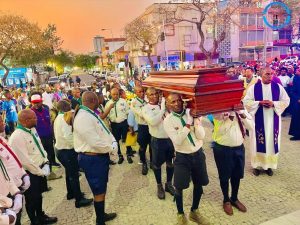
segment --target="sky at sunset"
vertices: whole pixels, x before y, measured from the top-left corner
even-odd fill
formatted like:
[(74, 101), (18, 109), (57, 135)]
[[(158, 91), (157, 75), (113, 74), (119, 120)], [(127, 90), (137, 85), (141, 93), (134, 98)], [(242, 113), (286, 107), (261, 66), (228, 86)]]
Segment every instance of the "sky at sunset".
[(23, 16), (32, 22), (37, 22), (42, 29), (49, 23), (53, 23), (57, 25), (58, 33), (64, 41), (63, 48), (70, 50), (76, 53), (87, 53), (93, 51), (93, 46), (92, 39), (95, 35), (99, 35), (107, 37), (111, 37), (111, 31), (101, 31), (102, 28), (112, 29), (114, 37), (118, 37), (123, 34), (123, 29), (126, 24), (138, 16), (141, 15), (145, 8), (155, 2), (164, 2), (160, 0), (0, 0), (0, 13), (7, 13), (21, 15)]

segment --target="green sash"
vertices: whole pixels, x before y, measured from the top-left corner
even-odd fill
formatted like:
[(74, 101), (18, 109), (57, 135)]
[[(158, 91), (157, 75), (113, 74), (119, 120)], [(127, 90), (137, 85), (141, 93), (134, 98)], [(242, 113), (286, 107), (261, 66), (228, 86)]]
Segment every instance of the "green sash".
[[(178, 114), (174, 112), (171, 113), (176, 117), (179, 118), (183, 127), (186, 126), (186, 122), (184, 121), (183, 117), (185, 114), (185, 110), (182, 110), (184, 111), (180, 114)], [(187, 138), (188, 137), (189, 140), (191, 144), (193, 144), (194, 147), (195, 145), (195, 144), (189, 131)]]
[(36, 137), (32, 132), (31, 130), (24, 127), (20, 124), (18, 124), (17, 127), (17, 129), (20, 129), (30, 134), (31, 134), (31, 137), (32, 135), (34, 141), (40, 152), (43, 158), (46, 158), (44, 153)]
[(7, 181), (10, 181), (10, 179), (6, 169), (1, 159), (0, 160), (0, 169), (2, 170), (4, 177)]
[(120, 100), (118, 99), (117, 101), (113, 101), (114, 103), (115, 115), (117, 119), (118, 114), (117, 116), (117, 102)]
[(145, 100), (143, 100), (138, 97), (135, 98), (143, 105), (145, 102)]
[(95, 117), (100, 123), (108, 134), (110, 134), (110, 132), (108, 128), (107, 128), (103, 122), (99, 117), (97, 114), (87, 107), (83, 105), (81, 105), (80, 108), (81, 109), (86, 111)]

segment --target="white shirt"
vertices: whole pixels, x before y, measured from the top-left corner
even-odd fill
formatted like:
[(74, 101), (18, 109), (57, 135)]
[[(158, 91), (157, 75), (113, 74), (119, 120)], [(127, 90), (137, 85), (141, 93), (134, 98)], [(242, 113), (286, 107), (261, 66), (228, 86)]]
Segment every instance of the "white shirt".
[(13, 181), (12, 179), (11, 181), (9, 175), (8, 177), (6, 176), (7, 170), (4, 165), (4, 168), (0, 167), (0, 195), (8, 196), (7, 195), (9, 194), (14, 195), (20, 191), (17, 187)]
[(53, 93), (50, 93), (44, 92), (42, 95), (43, 100), (43, 104), (47, 105), (49, 108), (50, 109), (54, 108), (53, 107)]
[(72, 149), (74, 148), (73, 139), (72, 127), (68, 124), (66, 122), (64, 118), (64, 114), (58, 114), (54, 122), (54, 132), (56, 143), (55, 142), (55, 147), (57, 150), (68, 149)]
[[(114, 136), (110, 132), (108, 133), (99, 120), (90, 113), (82, 109), (80, 109), (75, 118), (73, 126), (74, 126), (73, 136), (74, 144), (74, 148), (76, 152), (81, 152), (104, 153), (109, 153), (113, 151), (112, 144), (115, 140)], [(102, 121), (103, 125), (105, 123)]]
[[(213, 138), (215, 142), (221, 145), (231, 147), (237, 147), (243, 144), (244, 140), (238, 121), (238, 119), (233, 111), (230, 116), (234, 116), (233, 121), (229, 118), (230, 112), (226, 113), (214, 114), (214, 127)], [(246, 116), (246, 118), (244, 119), (240, 117), (242, 123), (244, 127), (245, 127), (249, 130), (253, 130), (254, 126), (254, 123), (250, 115), (245, 112)]]
[(133, 100), (132, 98), (131, 104), (131, 108), (134, 113), (137, 123), (141, 125), (147, 125), (147, 123), (143, 117), (142, 113), (142, 109), (146, 104), (147, 103), (143, 100), (138, 98), (134, 98)]
[(20, 129), (17, 129), (14, 131), (9, 139), (9, 143), (12, 147), (21, 162), (24, 169), (35, 175), (40, 176), (44, 176), (44, 174), (40, 166), (48, 162), (47, 156), (47, 152), (44, 149), (40, 139), (37, 132), (35, 128), (30, 128), (31, 132), (34, 134), (37, 139), (42, 151), (42, 154), (40, 151), (38, 147), (35, 143), (33, 138), (31, 134), (24, 131)]
[[(20, 166), (13, 155), (14, 153), (15, 152), (9, 152), (11, 151), (7, 148), (0, 142), (0, 158), (5, 166), (7, 170), (11, 180), (14, 182), (17, 187), (19, 187), (21, 186), (23, 182), (22, 178), (26, 175), (26, 173), (21, 164)], [(11, 146), (9, 146), (6, 140), (2, 137), (0, 137), (1, 140), (13, 151)], [(15, 157), (17, 157), (16, 154), (15, 155)]]
[(160, 109), (160, 106), (158, 105), (152, 105), (148, 103), (142, 109), (142, 115), (149, 127), (149, 133), (150, 133), (152, 137), (159, 138), (168, 138), (168, 136), (164, 129), (163, 123), (163, 119), (165, 115), (165, 111)]
[[(120, 123), (126, 120), (128, 115), (129, 107), (125, 99), (119, 98), (119, 100), (114, 104), (116, 104), (110, 111), (109, 115), (108, 113), (108, 118), (109, 118), (111, 122), (118, 123)], [(106, 104), (105, 109), (106, 111), (110, 105), (115, 103), (113, 100), (109, 100)]]
[[(201, 125), (199, 119), (195, 119), (194, 122), (195, 122), (195, 126), (191, 126), (190, 129), (185, 126), (183, 126), (180, 118), (170, 113), (164, 120), (163, 125), (164, 123), (164, 128), (169, 137), (172, 141), (176, 152), (184, 153), (187, 154), (197, 152), (203, 145), (203, 140), (205, 136), (205, 131), (203, 127)], [(185, 113), (182, 117), (186, 124), (187, 119), (187, 115)], [(193, 143), (189, 140), (188, 136), (189, 134), (193, 141)], [(194, 143), (195, 145), (192, 144)]]
[(283, 87), (286, 88), (290, 82), (290, 77), (287, 75), (283, 76), (281, 75), (277, 77), (279, 78), (281, 82)]

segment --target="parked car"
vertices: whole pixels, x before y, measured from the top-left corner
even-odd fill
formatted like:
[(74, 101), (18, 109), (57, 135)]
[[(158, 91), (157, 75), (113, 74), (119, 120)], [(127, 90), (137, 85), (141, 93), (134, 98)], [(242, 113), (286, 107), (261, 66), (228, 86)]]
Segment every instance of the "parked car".
[(288, 56), (284, 59), (280, 62), (282, 63), (293, 64), (297, 64), (299, 59), (298, 56), (292, 55), (294, 56)]
[(69, 77), (71, 75), (68, 73), (64, 73), (60, 75), (59, 78), (61, 80), (62, 80)]

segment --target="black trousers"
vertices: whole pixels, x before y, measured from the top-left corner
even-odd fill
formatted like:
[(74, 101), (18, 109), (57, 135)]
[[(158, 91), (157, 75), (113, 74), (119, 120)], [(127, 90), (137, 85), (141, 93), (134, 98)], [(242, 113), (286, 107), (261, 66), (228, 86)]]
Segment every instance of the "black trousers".
[(53, 136), (49, 136), (51, 137), (40, 137), (42, 143), (45, 150), (46, 150), (48, 159), (50, 163), (50, 169), (52, 165), (54, 163), (56, 163), (54, 148), (54, 140)]
[[(125, 142), (128, 130), (128, 125), (127, 120), (122, 121), (124, 122), (119, 123), (111, 122), (111, 125), (112, 133), (114, 136), (118, 144), (118, 154), (121, 155), (122, 155), (119, 143), (119, 142), (122, 138), (122, 142)], [(129, 152), (126, 153), (129, 154)]]
[(24, 194), (26, 203), (25, 204), (26, 210), (31, 222), (35, 224), (39, 221), (43, 214), (42, 205), (42, 193), (47, 190), (46, 189), (47, 187), (46, 182), (46, 177), (39, 176), (32, 174), (31, 173), (27, 171), (28, 176), (29, 174), (31, 184), (30, 187), (26, 190)]
[(75, 151), (74, 149), (68, 149), (64, 150), (57, 150), (57, 157), (58, 159), (64, 167), (65, 169), (66, 178), (66, 182), (67, 194), (70, 196), (74, 196), (77, 202), (78, 201), (82, 198), (82, 196), (80, 186), (78, 169), (79, 171), (78, 160), (78, 155)]

